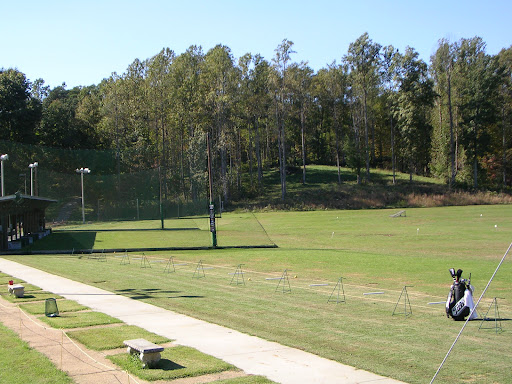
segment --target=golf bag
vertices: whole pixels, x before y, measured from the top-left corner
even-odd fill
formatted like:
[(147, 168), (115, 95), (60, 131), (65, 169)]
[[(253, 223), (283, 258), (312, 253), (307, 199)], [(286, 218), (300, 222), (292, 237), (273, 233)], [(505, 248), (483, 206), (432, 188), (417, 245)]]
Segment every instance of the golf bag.
[[(474, 287), (470, 285), (471, 275), (469, 280), (461, 279), (462, 272), (461, 268), (456, 271), (451, 267), (450, 272), (454, 282), (451, 287), (446, 303), (446, 311), (447, 317), (451, 317), (457, 321), (463, 321), (470, 314), (474, 307), (473, 296)], [(477, 318), (476, 310), (471, 314), (470, 320)]]

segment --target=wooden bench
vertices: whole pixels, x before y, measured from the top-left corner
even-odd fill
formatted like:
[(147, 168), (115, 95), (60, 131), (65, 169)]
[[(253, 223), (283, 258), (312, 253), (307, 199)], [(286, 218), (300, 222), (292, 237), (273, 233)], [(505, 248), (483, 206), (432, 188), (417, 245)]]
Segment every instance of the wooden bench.
[(20, 284), (11, 284), (13, 285), (8, 285), (8, 291), (10, 295), (14, 294), (15, 297), (19, 298), (24, 297), (24, 286)]
[(161, 358), (160, 352), (162, 352), (165, 348), (155, 344), (144, 339), (133, 339), (131, 340), (125, 340), (124, 343), (128, 348), (127, 349), (128, 353), (133, 354), (139, 354), (139, 357), (142, 362), (144, 368), (151, 368), (155, 367)]

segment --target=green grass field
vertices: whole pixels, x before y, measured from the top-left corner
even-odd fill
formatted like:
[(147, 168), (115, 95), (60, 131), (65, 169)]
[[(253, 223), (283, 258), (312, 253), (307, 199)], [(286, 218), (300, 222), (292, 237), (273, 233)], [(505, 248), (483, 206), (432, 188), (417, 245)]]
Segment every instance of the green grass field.
[(27, 383), (38, 384), (65, 384), (72, 383), (73, 380), (63, 372), (57, 369), (55, 366), (47, 357), (33, 349), (25, 342), (19, 339), (18, 335), (0, 323), (0, 338), (1, 342), (0, 353), (0, 360), (2, 364), (2, 369), (0, 369), (0, 383), (23, 384)]
[[(228, 213), (218, 220), (219, 244), (250, 244), (255, 234), (280, 247), (275, 249), (228, 249), (162, 252), (146, 252), (152, 268), (141, 268), (140, 255), (132, 254), (130, 264), (121, 265), (121, 259), (112, 254), (107, 255), (107, 262), (100, 262), (82, 255), (9, 256), (10, 259), (160, 306), (304, 350), (363, 369), (411, 383), (429, 383), (463, 324), (446, 318), (443, 305), (431, 305), (427, 303), (445, 301), (451, 281), (448, 268), (462, 268), (466, 278), (471, 274), (477, 300), (512, 239), (512, 205), (406, 209), (406, 217), (390, 218), (397, 210), (274, 212), (253, 214), (245, 213)], [(450, 383), (454, 380), (467, 383), (512, 383), (509, 371), (512, 364), (512, 294), (511, 289), (512, 261), (509, 257), (501, 267), (479, 308), (479, 314), (483, 316), (494, 298), (498, 297), (502, 331), (497, 333), (492, 329), (479, 329), (481, 321), (470, 322), (435, 383)], [(106, 243), (122, 248), (131, 241), (150, 246), (160, 236), (171, 247), (175, 231), (161, 231), (153, 237), (126, 238), (123, 231), (98, 231), (100, 225), (86, 225), (79, 228), (98, 233), (92, 246), (97, 249), (107, 248)], [(405, 284), (410, 298), (412, 315), (392, 314)], [(341, 275), (346, 303), (327, 302)], [(280, 277), (287, 268), (291, 292), (284, 293), (271, 278)], [(238, 264), (243, 264), (245, 285), (229, 284)], [(101, 224), (104, 229), (116, 229), (123, 225), (143, 229), (149, 222)], [(195, 234), (207, 233), (208, 221), (204, 219), (194, 219), (199, 230), (183, 231)], [(177, 265), (175, 272), (165, 274), (164, 269), (171, 255)], [(200, 259), (206, 268), (204, 278), (193, 278)], [(378, 291), (384, 294), (363, 295)], [(495, 322), (484, 322), (486, 327)]]

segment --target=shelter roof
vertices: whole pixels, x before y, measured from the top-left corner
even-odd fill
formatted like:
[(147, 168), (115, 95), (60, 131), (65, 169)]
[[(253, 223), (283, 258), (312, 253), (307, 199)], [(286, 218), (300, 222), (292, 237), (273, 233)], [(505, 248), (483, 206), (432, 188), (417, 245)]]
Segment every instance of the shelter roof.
[(36, 209), (42, 210), (46, 209), (51, 203), (57, 202), (57, 200), (50, 199), (37, 196), (32, 196), (20, 194), (16, 194), (7, 196), (0, 197), (0, 214), (3, 215), (19, 214), (31, 211), (38, 210)]

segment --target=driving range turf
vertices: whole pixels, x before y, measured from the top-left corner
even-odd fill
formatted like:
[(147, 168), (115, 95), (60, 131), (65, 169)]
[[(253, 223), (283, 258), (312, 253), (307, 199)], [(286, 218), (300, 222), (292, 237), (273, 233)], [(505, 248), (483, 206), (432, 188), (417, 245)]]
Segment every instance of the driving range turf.
[[(129, 253), (130, 263), (124, 263), (120, 254), (106, 254), (106, 262), (84, 255), (40, 255), (3, 257), (162, 307), (277, 342), (363, 369), (411, 383), (429, 382), (464, 324), (446, 318), (443, 304), (431, 304), (445, 301), (452, 280), (448, 268), (464, 269), (463, 277), (468, 278), (470, 273), (476, 302), (512, 240), (512, 205), (406, 209), (406, 217), (390, 217), (396, 210), (327, 211), (247, 213), (225, 213), (218, 221), (218, 245), (248, 245), (277, 244), (277, 249), (220, 249), (161, 252)], [(512, 295), (511, 290), (512, 263), (510, 254), (494, 279), (478, 308), (480, 320), (470, 322), (437, 378), (436, 383), (466, 382), (511, 383), (510, 367), (512, 363)], [(95, 249), (112, 248), (152, 247), (155, 242), (172, 247), (174, 237), (179, 244), (209, 245), (208, 218), (194, 218), (195, 229), (156, 231), (158, 222), (101, 223), (74, 227), (95, 234), (89, 241)], [(501, 322), (495, 322), (494, 306), (488, 314), (488, 321), (481, 321), (496, 296)], [(242, 264), (244, 284), (234, 284), (232, 278), (238, 264)], [(286, 268), (291, 292), (283, 291), (281, 277)], [(191, 223), (168, 221), (165, 227), (182, 226), (189, 229)], [(75, 235), (83, 232), (67, 228), (55, 232), (48, 240), (62, 231)], [(166, 269), (171, 257), (175, 265), (169, 274)], [(343, 284), (341, 291), (336, 288), (341, 276)], [(400, 294), (406, 285), (408, 297)], [(145, 256), (151, 265), (142, 264)]]

